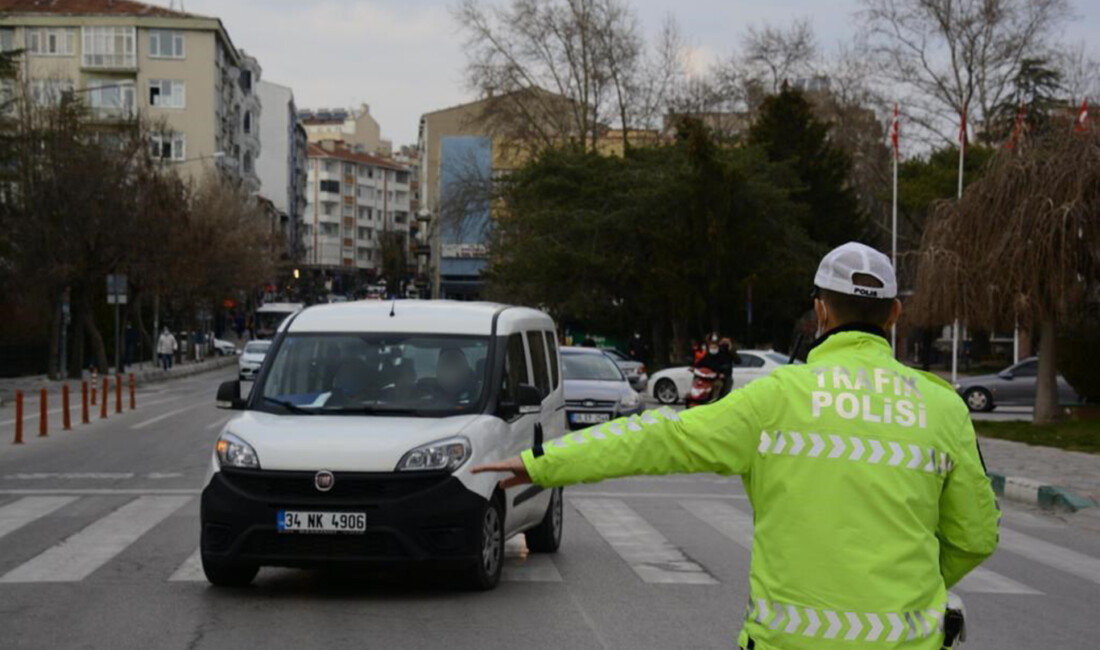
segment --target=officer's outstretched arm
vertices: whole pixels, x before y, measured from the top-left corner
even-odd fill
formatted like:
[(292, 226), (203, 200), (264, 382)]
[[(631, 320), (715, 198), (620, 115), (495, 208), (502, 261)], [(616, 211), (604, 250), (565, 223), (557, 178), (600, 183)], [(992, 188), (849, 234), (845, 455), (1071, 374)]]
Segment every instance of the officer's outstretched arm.
[(940, 570), (947, 587), (952, 587), (993, 553), (997, 547), (999, 514), (994, 494), (978, 451), (976, 437), (968, 413), (962, 410), (963, 416), (959, 426), (963, 432), (954, 465), (947, 478), (940, 498), (940, 515), (937, 533), (940, 543)]
[(713, 404), (677, 413), (666, 407), (573, 433), (546, 445), (543, 455), (537, 457), (531, 449), (520, 456), (533, 483), (547, 487), (589, 482), (630, 475), (711, 472), (726, 474), (744, 474), (748, 471), (759, 437), (759, 421), (754, 404), (769, 389), (772, 379), (761, 379)]

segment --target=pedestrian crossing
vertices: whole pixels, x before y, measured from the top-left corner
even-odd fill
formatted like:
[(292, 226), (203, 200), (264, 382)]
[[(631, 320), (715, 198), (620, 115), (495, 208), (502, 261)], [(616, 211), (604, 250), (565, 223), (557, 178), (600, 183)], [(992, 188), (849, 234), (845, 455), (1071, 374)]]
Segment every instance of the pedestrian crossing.
[[(737, 556), (745, 559), (752, 546), (752, 513), (743, 501), (704, 494), (639, 496), (630, 493), (582, 492), (567, 497), (567, 504), (578, 516), (569, 516), (563, 548), (557, 556), (529, 553), (520, 535), (507, 543), (502, 581), (509, 583), (561, 583), (586, 577), (564, 571), (571, 553), (599, 554), (600, 563), (618, 563), (628, 568), (642, 586), (680, 585), (702, 587), (722, 584), (722, 571), (709, 567), (669, 539), (684, 539), (685, 532), (670, 529), (668, 507), (682, 519), (696, 524), (685, 536), (717, 534), (743, 551)], [(190, 519), (197, 530), (197, 496), (162, 492), (148, 493), (104, 490), (89, 494), (0, 494), (0, 590), (22, 584), (79, 582), (95, 578), (96, 572), (115, 562), (127, 562), (127, 553), (138, 541), (175, 516)], [(1100, 587), (1100, 560), (1002, 525), (1000, 554), (1010, 555)], [(143, 580), (154, 579), (170, 584), (205, 582), (195, 537), (172, 535), (172, 547), (156, 555), (165, 565), (139, 574)], [(1035, 598), (1052, 595), (1026, 581), (1035, 571), (1023, 571), (1024, 575), (1006, 575), (982, 566), (967, 576), (956, 588), (965, 594), (990, 594)], [(667, 515), (651, 522), (642, 513), (658, 499)], [(109, 507), (81, 507), (83, 499), (111, 499)], [(173, 530), (191, 529), (191, 523), (178, 522)], [(584, 549), (570, 537), (585, 537)], [(41, 548), (26, 548), (29, 539)], [(1028, 517), (1014, 520), (1026, 525)], [(568, 528), (589, 528), (585, 533)], [(52, 539), (51, 530), (60, 529)]]

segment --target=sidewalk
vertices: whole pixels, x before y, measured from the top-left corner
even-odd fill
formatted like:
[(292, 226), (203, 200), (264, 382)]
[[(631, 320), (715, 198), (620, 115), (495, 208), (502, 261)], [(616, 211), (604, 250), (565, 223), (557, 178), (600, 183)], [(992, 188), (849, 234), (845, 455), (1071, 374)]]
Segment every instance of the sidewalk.
[(1069, 451), (1049, 447), (1033, 446), (1018, 442), (989, 438), (980, 438), (979, 442), (988, 471), (1012, 477), (1023, 477), (1044, 484), (1060, 487), (1100, 505), (1100, 455)]
[[(137, 364), (127, 367), (126, 374), (133, 373), (138, 386), (189, 376), (235, 365), (238, 361), (238, 356), (212, 356), (201, 362), (187, 362), (174, 365), (166, 372), (151, 362), (145, 362), (143, 368)], [(75, 389), (79, 391), (80, 380), (75, 379), (52, 381), (45, 374), (13, 378), (0, 378), (0, 406), (5, 406), (11, 403), (17, 390), (21, 390), (28, 396), (36, 395), (40, 389), (45, 388), (52, 394), (58, 393), (62, 384), (68, 383), (71, 390)], [(91, 373), (86, 370), (83, 374), (84, 379), (91, 380)], [(113, 382), (114, 373), (113, 368), (110, 375)]]

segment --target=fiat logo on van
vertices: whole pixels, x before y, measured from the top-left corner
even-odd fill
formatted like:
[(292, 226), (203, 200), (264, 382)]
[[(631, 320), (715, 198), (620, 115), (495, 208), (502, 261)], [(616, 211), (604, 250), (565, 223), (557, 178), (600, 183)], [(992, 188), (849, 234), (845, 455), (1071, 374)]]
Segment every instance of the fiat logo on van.
[(327, 492), (331, 490), (335, 482), (335, 478), (332, 472), (325, 470), (317, 472), (314, 478), (315, 487), (318, 491)]

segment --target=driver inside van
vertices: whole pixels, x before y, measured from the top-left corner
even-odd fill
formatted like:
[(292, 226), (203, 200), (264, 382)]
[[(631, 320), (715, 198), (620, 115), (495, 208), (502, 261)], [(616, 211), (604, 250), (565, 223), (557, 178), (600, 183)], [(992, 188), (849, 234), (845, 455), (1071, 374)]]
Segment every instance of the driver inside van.
[(475, 382), (474, 373), (463, 350), (459, 348), (444, 348), (440, 352), (436, 370), (436, 378), (440, 391), (445, 399), (453, 403), (461, 403), (469, 400), (469, 395), (475, 388)]

